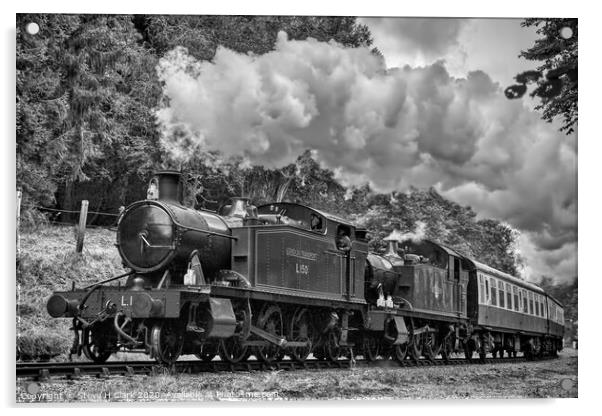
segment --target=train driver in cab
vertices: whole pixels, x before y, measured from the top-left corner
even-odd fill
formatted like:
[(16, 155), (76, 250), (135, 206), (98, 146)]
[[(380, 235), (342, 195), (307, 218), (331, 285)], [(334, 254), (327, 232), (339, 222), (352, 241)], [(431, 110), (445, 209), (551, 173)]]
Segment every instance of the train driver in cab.
[(341, 251), (348, 252), (351, 250), (352, 242), (349, 236), (349, 231), (344, 228), (345, 227), (340, 227), (337, 234), (336, 243), (337, 249)]
[(311, 230), (315, 231), (319, 231), (322, 230), (322, 219), (317, 215), (312, 213), (311, 216)]

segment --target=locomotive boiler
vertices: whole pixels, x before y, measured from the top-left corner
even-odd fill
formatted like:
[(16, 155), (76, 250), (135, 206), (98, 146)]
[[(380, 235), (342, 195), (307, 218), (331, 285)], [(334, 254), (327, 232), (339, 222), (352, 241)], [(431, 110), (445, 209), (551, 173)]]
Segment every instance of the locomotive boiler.
[[(466, 355), (520, 351), (531, 353), (549, 353), (558, 349), (560, 317), (551, 324), (544, 307), (558, 317), (562, 308), (542, 291), (527, 285), (519, 286), (526, 305), (506, 301), (508, 277), (496, 275), (495, 290), (487, 294), (495, 293), (498, 309), (501, 284), (504, 292), (503, 310), (495, 310), (502, 323), (506, 316), (516, 320), (512, 326), (491, 328), (483, 317), (494, 309), (472, 306), (486, 303), (488, 298), (473, 295), (486, 270), (458, 252), (431, 241), (403, 243), (401, 251), (395, 238), (389, 238), (389, 250), (382, 255), (369, 252), (367, 230), (335, 215), (296, 203), (276, 202), (254, 207), (247, 198), (234, 198), (218, 212), (192, 209), (183, 204), (183, 182), (179, 171), (162, 171), (152, 176), (146, 199), (127, 206), (118, 221), (116, 245), (127, 272), (93, 285), (54, 293), (46, 305), (51, 317), (72, 319), (74, 339), (71, 354), (83, 354), (100, 363), (118, 351), (144, 352), (164, 365), (172, 363), (182, 354), (193, 354), (206, 361), (217, 356), (232, 363), (247, 360), (251, 355), (271, 364), (287, 355), (300, 362), (311, 356), (328, 361), (362, 354), (367, 360), (447, 357), (453, 352), (464, 351)], [(524, 332), (517, 320), (530, 311), (538, 316), (529, 320), (529, 330)], [(529, 310), (530, 295), (534, 306)]]
[(230, 229), (222, 217), (211, 212), (195, 210), (182, 205), (182, 186), (177, 172), (167, 171), (157, 173), (150, 183), (148, 199), (134, 203), (125, 210), (120, 219), (117, 236), (117, 247), (125, 266), (152, 279), (160, 279), (168, 270), (175, 282), (180, 283), (186, 266), (194, 255), (203, 259), (203, 274), (209, 281), (214, 280), (219, 270), (229, 268), (231, 246), (230, 242), (232, 238)]

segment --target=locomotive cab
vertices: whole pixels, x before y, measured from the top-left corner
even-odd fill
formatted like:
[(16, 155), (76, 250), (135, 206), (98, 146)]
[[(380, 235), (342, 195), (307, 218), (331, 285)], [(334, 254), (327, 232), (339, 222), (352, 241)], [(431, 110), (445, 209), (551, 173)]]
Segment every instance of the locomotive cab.
[(401, 242), (401, 250), (397, 247), (398, 242), (391, 238), (387, 258), (392, 259), (394, 263), (394, 270), (400, 275), (396, 286), (392, 293), (394, 302), (413, 309), (442, 313), (457, 317), (466, 317), (466, 289), (468, 282), (468, 267), (463, 256), (454, 250), (429, 240), (414, 241), (410, 240)]

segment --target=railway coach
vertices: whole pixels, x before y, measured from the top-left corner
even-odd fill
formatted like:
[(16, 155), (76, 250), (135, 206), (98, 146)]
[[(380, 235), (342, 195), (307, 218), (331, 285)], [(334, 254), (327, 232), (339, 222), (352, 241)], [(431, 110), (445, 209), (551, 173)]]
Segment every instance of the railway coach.
[(516, 356), (519, 350), (529, 357), (544, 354), (554, 354), (562, 348), (562, 338), (561, 323), (562, 306), (539, 286), (495, 269), (472, 259), (464, 258), (469, 267), (469, 282), (467, 290), (468, 304), (468, 316), (471, 323), (472, 334), (467, 343), (466, 351), (469, 358), (476, 352), (482, 359), (490, 351), (494, 357), (498, 355), (502, 358), (505, 352), (509, 356)]

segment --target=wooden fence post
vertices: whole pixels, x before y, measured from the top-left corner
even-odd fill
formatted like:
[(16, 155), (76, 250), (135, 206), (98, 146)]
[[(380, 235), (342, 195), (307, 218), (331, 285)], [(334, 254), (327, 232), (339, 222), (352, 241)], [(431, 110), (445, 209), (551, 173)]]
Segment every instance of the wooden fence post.
[(83, 248), (85, 233), (87, 217), (88, 207), (88, 200), (81, 200), (81, 209), (79, 219), (79, 226), (77, 232), (76, 253), (81, 253), (83, 250)]
[(17, 256), (21, 255), (20, 254), (20, 212), (22, 196), (22, 190), (18, 188), (17, 193), (17, 209), (16, 230), (16, 236)]

